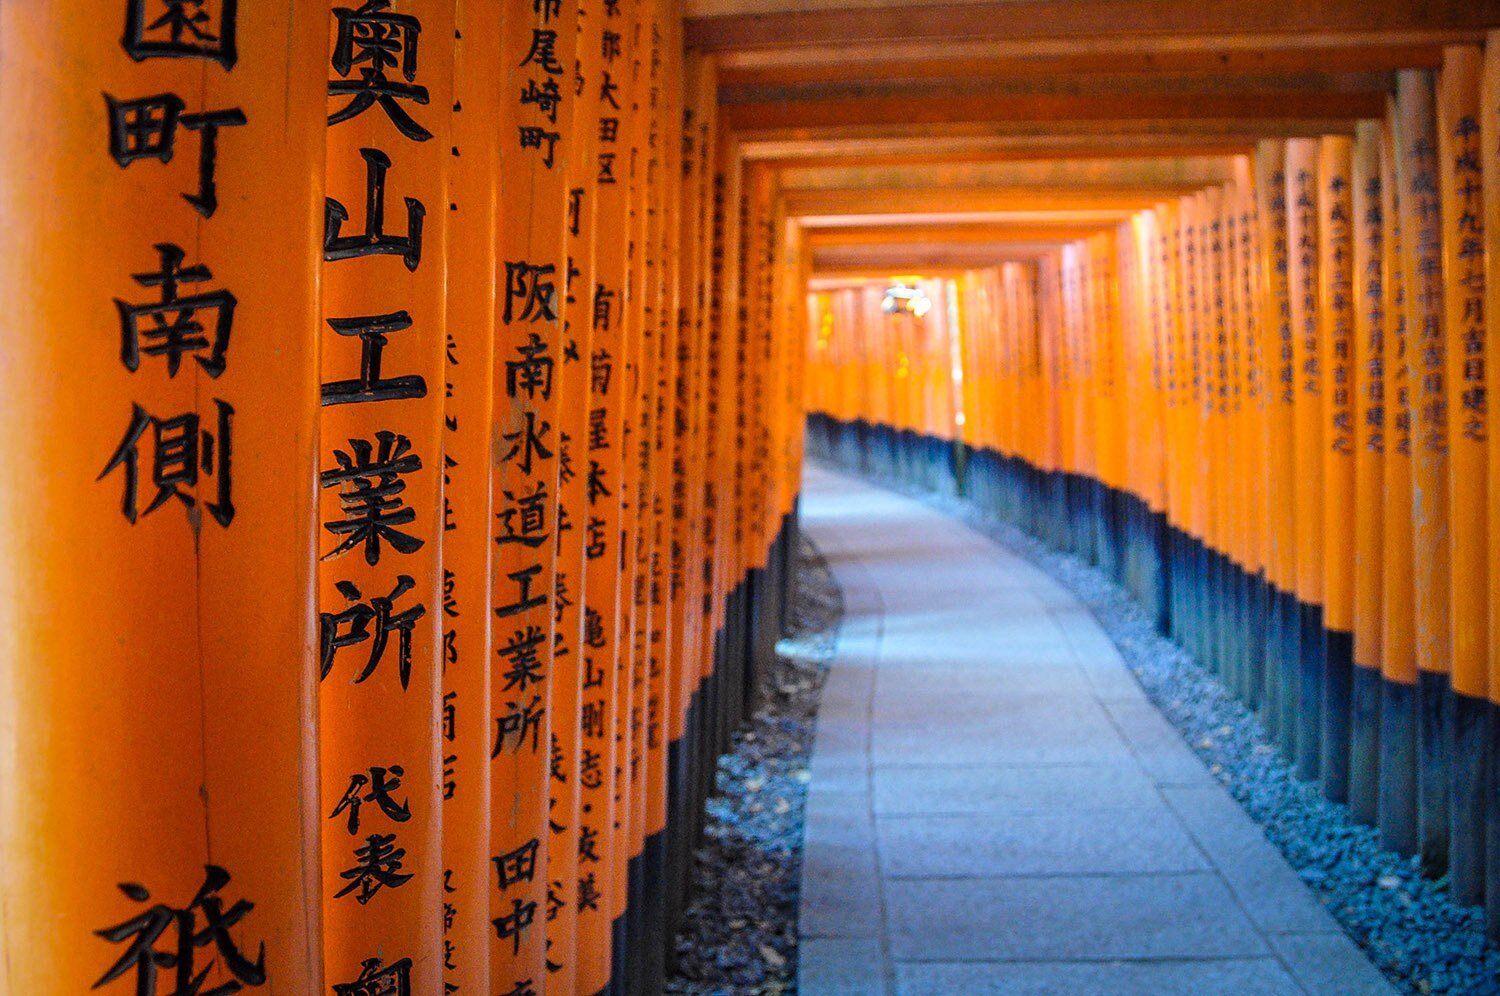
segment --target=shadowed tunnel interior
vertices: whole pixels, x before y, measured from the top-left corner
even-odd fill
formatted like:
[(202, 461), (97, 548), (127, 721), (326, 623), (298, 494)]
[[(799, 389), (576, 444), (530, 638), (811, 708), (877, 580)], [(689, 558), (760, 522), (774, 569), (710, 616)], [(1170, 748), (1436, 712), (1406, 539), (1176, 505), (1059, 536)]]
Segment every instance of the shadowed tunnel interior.
[[(1298, 775), (1500, 933), (1500, 491), (1487, 416), (1487, 335), (1500, 308), (1500, 12), (1495, 0), (947, 0), (296, 0), (0, 0), (0, 232), (0, 905), (0, 993), (269, 990), (349, 996), (661, 992), (668, 978), (719, 758), (758, 711), (797, 575), (805, 455), (842, 469), (810, 472), (833, 573), (853, 589), (847, 632), (877, 626), (883, 654), (845, 697), (907, 723), (904, 741), (869, 732), (864, 800), (822, 816), (883, 834), (883, 774), (905, 751), (945, 766), (964, 745), (926, 739), (936, 689), (985, 692), (949, 729), (1005, 751), (996, 723), (1064, 747), (1170, 735), (1085, 604), (955, 517), (1011, 528), (1093, 565), (1248, 708)], [(1199, 811), (1238, 820), (1220, 787), (1162, 783), (1146, 768), (1117, 775), (1162, 803), (1145, 834), (1205, 834)], [(905, 978), (900, 924), (921, 906), (903, 870), (891, 892), (913, 900), (874, 929), (880, 988), (972, 991), (968, 976)], [(1198, 899), (1239, 889), (1207, 846), (1182, 872)], [(1287, 938), (1246, 912), (1250, 989)], [(1028, 714), (984, 672), (1006, 673), (1017, 695), (1081, 695)], [(869, 478), (944, 503), (946, 518), (870, 485)], [(1084, 967), (1057, 985), (1113, 991)], [(1031, 930), (1061, 944), (1068, 916)], [(976, 929), (953, 923), (954, 957)]]

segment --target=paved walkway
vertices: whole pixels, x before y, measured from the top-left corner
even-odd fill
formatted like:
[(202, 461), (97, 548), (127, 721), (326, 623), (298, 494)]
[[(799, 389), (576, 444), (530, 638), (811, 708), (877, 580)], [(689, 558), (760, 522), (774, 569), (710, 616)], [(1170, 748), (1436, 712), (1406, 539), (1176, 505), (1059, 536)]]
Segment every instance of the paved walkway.
[(1390, 993), (1383, 980), (1146, 698), (1089, 612), (1049, 577), (957, 522), (912, 500), (809, 466), (802, 505), (804, 527), (826, 556), (844, 592), (846, 614), (821, 706), (808, 801), (801, 915), (802, 993), (1019, 994), (1213, 994)]

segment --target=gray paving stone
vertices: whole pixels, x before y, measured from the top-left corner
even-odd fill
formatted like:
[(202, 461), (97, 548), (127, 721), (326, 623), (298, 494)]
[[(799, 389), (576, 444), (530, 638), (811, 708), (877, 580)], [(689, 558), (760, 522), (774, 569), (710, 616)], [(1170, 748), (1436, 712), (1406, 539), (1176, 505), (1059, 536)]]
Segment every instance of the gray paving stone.
[(1174, 875), (1100, 876), (926, 880), (889, 879), (885, 886), (891, 953), (896, 960), (1050, 960), (1167, 959), (1264, 956), (1268, 949), (1220, 880), (1209, 872)]
[(1314, 996), (1392, 996), (1395, 992), (1348, 936), (1338, 931), (1270, 935), (1270, 942), (1295, 978)]
[(1163, 788), (1163, 795), (1231, 888), (1252, 920), (1263, 931), (1338, 931), (1336, 923), (1244, 811), (1219, 788)]
[(1065, 699), (1054, 696), (998, 696), (985, 700), (960, 698), (935, 713), (930, 705), (877, 698), (871, 739), (875, 764), (932, 764), (1038, 763), (1043, 764), (1114, 763), (1129, 760), (1127, 747), (1094, 700)]
[(1077, 996), (1302, 996), (1303, 991), (1274, 959), (1262, 958), (1194, 961), (1130, 962), (919, 963), (903, 962), (897, 964), (897, 993), (903, 996)]
[(1207, 769), (1150, 702), (1106, 701), (1104, 707), (1115, 722), (1144, 771), (1159, 785), (1197, 787), (1218, 786)]
[(1209, 866), (1167, 806), (1159, 799), (1129, 810), (1079, 810), (936, 817), (914, 816), (881, 817), (875, 822), (883, 873), (888, 877), (926, 878), (949, 877), (1127, 874), (1208, 870)]
[(802, 941), (799, 946), (798, 991), (805, 996), (878, 996), (886, 991), (880, 941), (871, 939), (813, 938)]
[(881, 672), (875, 690), (875, 702), (925, 700), (940, 706), (954, 698), (984, 700), (999, 695), (1050, 695), (1087, 696), (1093, 693), (1093, 687), (1083, 669), (1069, 662), (1056, 663), (1033, 661), (998, 664), (984, 661), (912, 670)]
[(1115, 809), (1158, 804), (1161, 798), (1151, 781), (1131, 762), (1108, 765), (1013, 765), (970, 767), (887, 767), (876, 769), (874, 776), (874, 804), (876, 814), (903, 814), (953, 815), (971, 813), (1090, 809)]

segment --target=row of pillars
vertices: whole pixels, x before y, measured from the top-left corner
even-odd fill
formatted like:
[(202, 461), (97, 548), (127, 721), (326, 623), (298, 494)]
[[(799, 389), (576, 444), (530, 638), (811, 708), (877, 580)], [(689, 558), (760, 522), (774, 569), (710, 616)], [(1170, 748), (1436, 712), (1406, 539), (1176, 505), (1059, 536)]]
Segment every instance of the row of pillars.
[(1486, 46), (1449, 47), (1440, 72), (1402, 71), (1384, 119), (1360, 121), (1353, 132), (1265, 141), (1239, 163), (1233, 181), (1159, 204), (1098, 235), (1027, 261), (927, 282), (928, 317), (880, 314), (881, 287), (834, 288), (810, 297), (810, 446), (841, 463), (922, 485), (958, 488), (982, 508), (1098, 563), (1255, 711), (1297, 770), (1403, 854), (1419, 854), (1427, 875), (1448, 875), (1456, 902), (1487, 905), (1492, 934), (1500, 931), (1500, 523), (1496, 517), (1500, 448), (1487, 427), (1486, 341), (1500, 302), (1500, 34)]
[(270, 992), (357, 995), (646, 992), (660, 989), (716, 758), (748, 708), (755, 674), (774, 654), (792, 549), (802, 433), (791, 409), (801, 361), (796, 241), (717, 123), (713, 65), (683, 54), (681, 12), (671, 0), (343, 0), (274, 4), (211, 0), (76, 0), (0, 5), (0, 88), (13, 110), (0, 123), (0, 143), (16, 152), (0, 170), (0, 285), (7, 303), (0, 372), (0, 992)]

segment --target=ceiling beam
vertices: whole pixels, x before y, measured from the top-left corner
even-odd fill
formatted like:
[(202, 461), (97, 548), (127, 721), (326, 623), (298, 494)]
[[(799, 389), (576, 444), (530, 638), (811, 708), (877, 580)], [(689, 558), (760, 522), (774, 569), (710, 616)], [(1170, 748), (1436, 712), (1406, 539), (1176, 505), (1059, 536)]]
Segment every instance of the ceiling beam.
[(976, 147), (1033, 148), (1041, 152), (1094, 142), (1111, 142), (1128, 136), (1143, 141), (1158, 139), (1174, 141), (1202, 137), (1216, 139), (1232, 137), (1252, 143), (1268, 137), (1293, 137), (1353, 133), (1356, 119), (1342, 117), (1317, 119), (1267, 118), (1256, 120), (1234, 118), (1173, 120), (1169, 121), (1135, 118), (1112, 121), (1072, 121), (1064, 120), (967, 122), (943, 124), (925, 123), (844, 124), (815, 130), (790, 127), (739, 131), (735, 136), (740, 146), (748, 150), (794, 149), (818, 143), (903, 142), (908, 146), (926, 142), (939, 149), (941, 143), (976, 142)]
[(1019, 98), (1038, 96), (1079, 97), (1183, 98), (1230, 95), (1331, 94), (1382, 94), (1394, 92), (1395, 72), (1310, 72), (1230, 73), (1218, 69), (1188, 73), (1079, 73), (1038, 76), (974, 77), (826, 82), (797, 80), (773, 85), (728, 85), (718, 89), (720, 106), (797, 101), (887, 99), (940, 102), (972, 97)]
[(782, 8), (755, 12), (688, 18), (684, 30), (688, 47), (705, 50), (869, 43), (903, 44), (924, 39), (1008, 39), (1014, 41), (1072, 38), (1110, 38), (1118, 48), (1133, 48), (1126, 41), (1161, 36), (1191, 36), (1202, 42), (1250, 34), (1315, 34), (1349, 36), (1370, 33), (1422, 42), (1434, 31), (1469, 29), (1480, 31), (1495, 24), (1495, 0), (1319, 0), (1259, 0), (1255, 4), (1185, 0), (992, 0), (985, 2), (798, 10)]
[(1129, 220), (1138, 209), (1125, 207), (1095, 207), (1084, 209), (1064, 210), (1043, 208), (978, 211), (906, 211), (898, 210), (849, 213), (814, 213), (799, 215), (796, 219), (808, 233), (830, 229), (866, 227), (876, 223), (897, 225), (1020, 224), (1074, 224), (1082, 226), (1111, 226)]
[(965, 245), (1007, 242), (1065, 242), (1088, 238), (1112, 229), (1112, 224), (1080, 224), (1075, 222), (1047, 223), (1033, 221), (1025, 223), (911, 224), (880, 224), (806, 230), (806, 241), (815, 250), (826, 247), (895, 245)]
[(1417, 42), (1407, 33), (1387, 41), (1380, 34), (1308, 38), (1305, 34), (1258, 36), (1218, 40), (1211, 46), (1198, 39), (1177, 48), (1158, 41), (1149, 49), (1121, 48), (1117, 42), (1071, 39), (1066, 42), (1018, 43), (1012, 40), (955, 40), (883, 46), (834, 45), (722, 51), (717, 57), (719, 80), (725, 87), (870, 80), (949, 78), (1041, 78), (1079, 74), (1156, 74), (1217, 72), (1227, 74), (1388, 72), (1409, 68), (1438, 68), (1441, 64), (1443, 45), (1473, 40), (1474, 31), (1425, 32)]
[(804, 190), (867, 187), (905, 188), (914, 187), (1030, 187), (1135, 187), (1159, 185), (1208, 185), (1226, 182), (1236, 176), (1233, 156), (1175, 158), (1166, 156), (1147, 158), (1115, 158), (997, 162), (959, 162), (943, 161), (915, 164), (873, 165), (857, 160), (847, 164), (810, 167), (792, 164), (779, 169), (780, 185), (783, 190)]
[(940, 100), (915, 100), (899, 97), (874, 97), (833, 100), (778, 101), (722, 106), (718, 116), (734, 131), (781, 129), (820, 129), (856, 125), (920, 125), (1007, 122), (1097, 122), (1147, 119), (1160, 122), (1199, 119), (1352, 119), (1378, 117), (1386, 110), (1384, 93), (1361, 94), (1285, 92), (1277, 93), (1190, 95), (1101, 95), (961, 96)]

